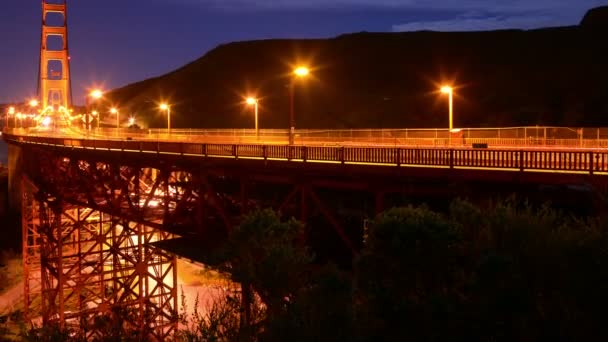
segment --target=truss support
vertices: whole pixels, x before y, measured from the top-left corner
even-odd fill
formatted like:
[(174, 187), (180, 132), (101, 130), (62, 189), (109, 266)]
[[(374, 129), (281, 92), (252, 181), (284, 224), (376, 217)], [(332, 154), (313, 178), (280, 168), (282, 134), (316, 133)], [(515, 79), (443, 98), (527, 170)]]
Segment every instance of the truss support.
[[(27, 319), (38, 324), (54, 324), (75, 331), (88, 340), (101, 338), (109, 327), (99, 324), (100, 320), (108, 322), (119, 322), (125, 331), (137, 331), (146, 340), (169, 340), (176, 331), (178, 310), (176, 257), (154, 246), (154, 242), (172, 238), (171, 234), (156, 229), (142, 221), (146, 207), (156, 200), (154, 181), (146, 177), (144, 170), (101, 163), (73, 162), (60, 158), (53, 161), (57, 171), (44, 170), (45, 164), (41, 162), (39, 174), (76, 174), (72, 168), (76, 167), (84, 173), (89, 172), (90, 185), (80, 180), (72, 187), (68, 182), (51, 185), (40, 181), (35, 185), (24, 176), (22, 183), (23, 233), (23, 255), (25, 279), (25, 314)], [(130, 215), (115, 215), (116, 210), (105, 210), (97, 204), (85, 200), (83, 204), (68, 200), (69, 195), (103, 201), (109, 205), (129, 211)], [(77, 191), (91, 191), (85, 195)]]

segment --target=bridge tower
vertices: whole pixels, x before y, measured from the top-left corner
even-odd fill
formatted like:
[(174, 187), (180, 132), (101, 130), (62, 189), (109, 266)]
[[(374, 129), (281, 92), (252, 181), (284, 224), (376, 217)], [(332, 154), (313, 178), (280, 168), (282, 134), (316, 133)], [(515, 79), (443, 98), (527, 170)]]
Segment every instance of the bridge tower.
[(42, 28), (41, 33), (40, 56), (39, 77), (38, 88), (39, 96), (43, 110), (52, 107), (52, 113), (55, 113), (55, 120), (63, 121), (67, 118), (63, 117), (71, 106), (71, 96), (70, 61), (68, 43), (67, 6), (66, 0), (56, 0), (49, 2), (49, 0), (42, 0)]

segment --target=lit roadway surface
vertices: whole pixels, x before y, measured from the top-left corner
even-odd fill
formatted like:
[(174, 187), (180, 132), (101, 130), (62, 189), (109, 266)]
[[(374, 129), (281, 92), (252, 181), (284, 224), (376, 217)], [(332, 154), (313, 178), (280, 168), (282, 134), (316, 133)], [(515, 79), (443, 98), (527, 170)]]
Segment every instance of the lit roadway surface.
[[(409, 138), (385, 136), (381, 137), (349, 136), (350, 130), (297, 130), (295, 136), (294, 145), (320, 146), (386, 147), (451, 148), (464, 149), (473, 148), (472, 143), (487, 143), (487, 149), (514, 149), (562, 151), (608, 151), (608, 139), (586, 139), (582, 141), (578, 139), (510, 138), (455, 138), (441, 137), (437, 138), (425, 137), (413, 137)], [(131, 140), (177, 142), (217, 144), (249, 144), (272, 145), (287, 145), (289, 141), (288, 130), (261, 129), (258, 137), (253, 129), (177, 129), (136, 129), (94, 128), (89, 131), (83, 129), (70, 127), (53, 129), (45, 128), (23, 128), (11, 129), (7, 132), (20, 136), (67, 138), (104, 141), (102, 140), (116, 141)], [(382, 132), (382, 130), (368, 130), (365, 132)]]
[[(608, 170), (608, 149), (600, 146), (607, 146), (607, 141), (598, 139), (478, 138), (447, 137), (436, 138), (420, 137), (406, 138), (399, 136), (404, 132), (397, 130), (366, 130), (362, 131), (332, 130), (297, 130), (293, 145), (289, 145), (288, 130), (260, 130), (259, 135), (253, 130), (135, 129), (116, 129), (106, 128), (87, 130), (71, 127), (57, 129), (45, 128), (13, 129), (5, 132), (5, 140), (21, 141), (25, 143), (95, 150), (117, 151), (219, 158), (278, 160), (297, 162), (314, 162), (321, 163), (425, 167), (440, 168), (480, 169), (605, 174)], [(474, 143), (486, 143), (488, 148), (472, 148)]]

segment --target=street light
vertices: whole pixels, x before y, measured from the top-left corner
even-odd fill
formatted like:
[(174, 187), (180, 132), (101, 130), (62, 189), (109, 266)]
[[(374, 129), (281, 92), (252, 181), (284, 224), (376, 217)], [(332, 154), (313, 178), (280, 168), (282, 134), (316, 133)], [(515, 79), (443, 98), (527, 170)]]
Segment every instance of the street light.
[[(102, 91), (98, 89), (94, 89), (86, 96), (85, 100), (86, 112), (87, 112), (85, 120), (86, 122), (86, 127), (88, 131), (90, 128), (90, 124), (89, 119), (90, 117), (89, 112), (90, 106), (89, 102), (89, 98), (93, 99), (93, 101), (97, 101), (103, 97), (103, 91)], [(98, 120), (97, 126), (99, 127), (99, 122)], [(92, 113), (91, 113), (91, 115), (96, 115)]]
[(15, 114), (15, 107), (12, 106), (8, 108), (8, 112), (6, 116), (6, 127), (8, 130), (9, 126), (9, 116)]
[(259, 138), (259, 134), (258, 117), (258, 101), (257, 99), (252, 97), (248, 97), (245, 102), (249, 105), (253, 105), (254, 107), (255, 120), (255, 124), (256, 138)]
[(103, 96), (103, 92), (101, 90), (97, 89), (96, 89), (92, 91), (91, 90), (90, 96), (95, 99), (99, 99)]
[(445, 94), (448, 94), (449, 98), (449, 126), (450, 132), (453, 128), (453, 88), (450, 86), (444, 86), (442, 87), (441, 88), (441, 92)]
[(110, 109), (110, 113), (116, 115), (116, 128), (118, 129), (120, 124), (119, 117), (119, 111), (115, 108), (114, 107)]
[(165, 103), (161, 103), (159, 107), (162, 110), (167, 112), (168, 131), (170, 134), (171, 126), (171, 121), (170, 117), (171, 114), (170, 105), (169, 105)]
[(445, 85), (440, 88), (441, 92), (445, 94), (448, 94), (449, 98), (449, 133), (448, 131), (449, 137), (449, 142), (451, 146), (451, 137), (453, 126), (453, 88), (450, 86)]
[(97, 127), (98, 129), (100, 125), (99, 122), (100, 116), (98, 116), (99, 113), (95, 110), (94, 109), (91, 113), (91, 115), (94, 117), (98, 117), (96, 118), (97, 120)]
[(31, 114), (35, 113), (35, 108), (39, 106), (39, 101), (36, 99), (31, 99), (29, 102), (29, 106), (30, 106), (32, 110)]
[(129, 125), (130, 127), (134, 125), (135, 123), (135, 119), (136, 118), (133, 117), (129, 118)]
[(294, 142), (295, 128), (294, 100), (295, 84), (295, 80), (299, 78), (303, 78), (309, 75), (310, 72), (308, 68), (303, 66), (298, 66), (293, 72), (290, 83), (290, 121), (289, 144), (293, 145)]

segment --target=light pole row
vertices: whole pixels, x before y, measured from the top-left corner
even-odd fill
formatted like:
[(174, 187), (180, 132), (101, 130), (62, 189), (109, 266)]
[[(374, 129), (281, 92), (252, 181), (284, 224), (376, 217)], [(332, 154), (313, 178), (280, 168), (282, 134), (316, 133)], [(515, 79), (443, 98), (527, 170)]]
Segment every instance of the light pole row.
[[(294, 69), (291, 76), (289, 86), (289, 104), (290, 108), (289, 113), (289, 143), (291, 146), (294, 142), (295, 130), (295, 111), (294, 107), (295, 89), (295, 81), (300, 78), (304, 78), (310, 74), (310, 71), (307, 67), (301, 66)], [(248, 97), (245, 102), (249, 105), (254, 106), (255, 124), (256, 137), (260, 138), (259, 137), (258, 110), (259, 104), (259, 100), (254, 97)]]
[[(295, 132), (295, 110), (294, 106), (295, 90), (295, 80), (306, 77), (310, 74), (310, 70), (306, 67), (300, 66), (293, 70), (290, 80), (289, 87), (289, 141), (290, 145), (294, 144)], [(450, 85), (445, 85), (440, 88), (441, 93), (447, 94), (449, 103), (449, 136), (451, 142), (451, 133), (453, 129), (453, 89)], [(86, 115), (85, 119), (87, 131), (90, 129), (90, 121), (92, 121), (89, 114), (90, 106), (89, 98), (96, 102), (103, 97), (103, 93), (100, 89), (95, 89), (86, 96)], [(245, 99), (247, 104), (254, 107), (255, 127), (256, 137), (259, 137), (259, 99), (253, 97), (249, 97)], [(171, 106), (166, 103), (161, 103), (159, 109), (167, 112), (167, 128), (170, 134), (171, 128)], [(120, 128), (120, 112), (114, 107), (110, 109), (110, 113), (116, 115), (116, 128)], [(95, 118), (98, 114), (97, 121), (97, 128), (99, 128), (100, 117), (100, 113), (95, 110), (90, 112)], [(31, 107), (37, 107), (39, 104), (37, 100), (33, 99), (29, 103)], [(8, 114), (13, 115), (15, 110), (14, 107), (10, 107)], [(134, 119), (130, 118), (130, 123), (134, 123)], [(8, 125), (8, 115), (7, 116), (7, 127)]]

